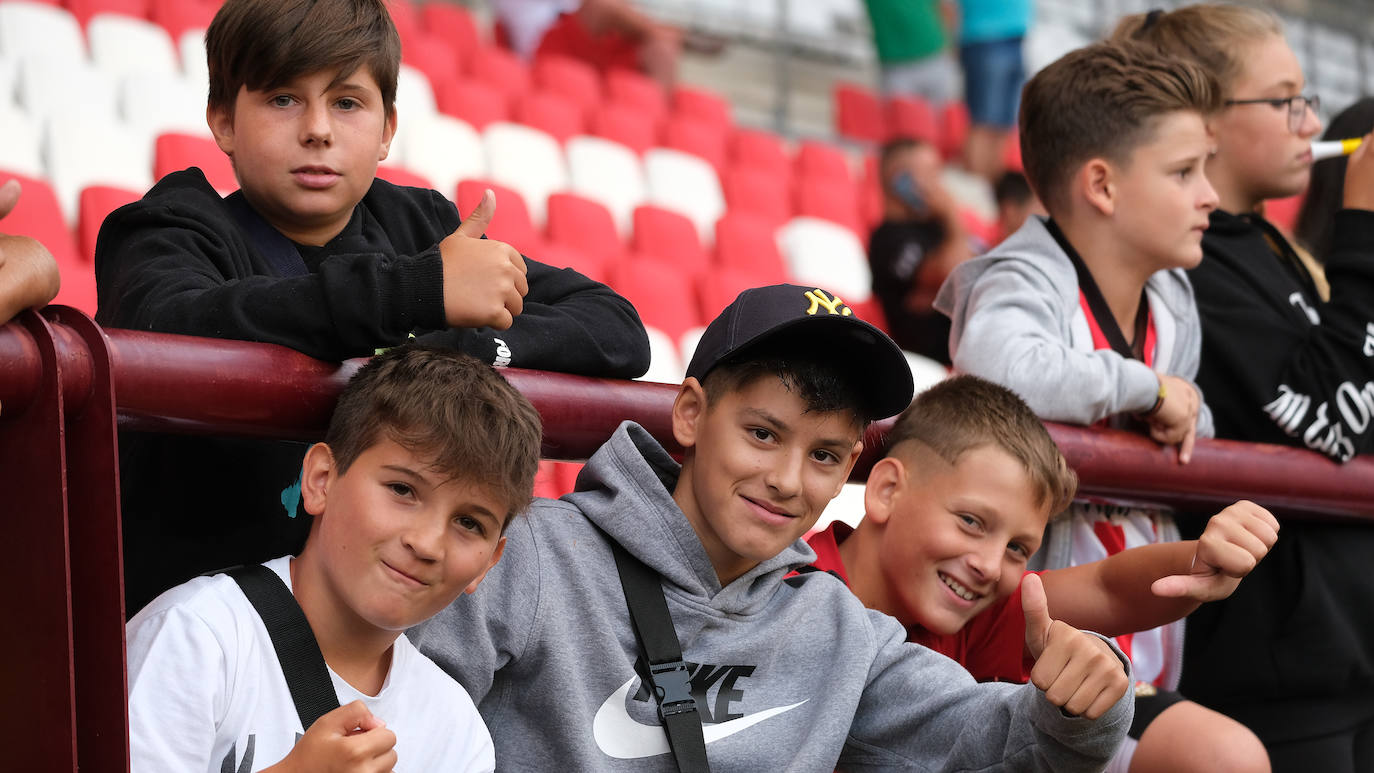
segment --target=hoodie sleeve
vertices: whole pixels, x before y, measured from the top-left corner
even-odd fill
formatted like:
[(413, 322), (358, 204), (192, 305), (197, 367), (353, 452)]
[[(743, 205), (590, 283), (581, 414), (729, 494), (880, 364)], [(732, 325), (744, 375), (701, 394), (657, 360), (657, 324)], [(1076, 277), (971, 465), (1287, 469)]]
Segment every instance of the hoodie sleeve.
[(1191, 274), (1205, 324), (1203, 377), (1221, 414), (1219, 432), (1235, 439), (1304, 446), (1343, 462), (1374, 447), (1374, 211), (1342, 210), (1335, 217), (1331, 252), (1326, 257), (1325, 270), (1331, 289), (1330, 300), (1324, 304), (1303, 290), (1281, 264), (1274, 264), (1260, 237), (1236, 243), (1236, 254), (1212, 254)]
[(1159, 380), (1152, 368), (1110, 350), (1076, 351), (1069, 342), (1069, 311), (1063, 308), (1062, 293), (1042, 271), (1017, 259), (983, 260), (962, 264), (944, 285), (937, 300), (937, 308), (952, 318), (950, 349), (955, 369), (994, 381), (1017, 392), (1042, 419), (1088, 425), (1117, 413), (1146, 411), (1156, 402)]
[(848, 771), (874, 771), (898, 769), (951, 770), (1101, 771), (1124, 739), (1133, 716), (1133, 693), (1129, 690), (1098, 720), (1067, 716), (1047, 700), (1033, 684), (978, 683), (954, 661), (918, 645), (905, 643), (905, 632), (897, 621), (874, 612), (869, 615), (878, 651), (838, 767)]

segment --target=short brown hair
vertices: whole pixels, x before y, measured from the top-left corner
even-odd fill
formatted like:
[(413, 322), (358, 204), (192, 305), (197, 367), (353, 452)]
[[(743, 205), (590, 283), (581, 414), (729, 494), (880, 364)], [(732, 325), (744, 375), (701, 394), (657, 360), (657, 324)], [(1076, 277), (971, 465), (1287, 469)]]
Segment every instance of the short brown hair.
[(1105, 158), (1117, 164), (1127, 164), (1132, 150), (1152, 138), (1158, 117), (1177, 111), (1190, 111), (1209, 116), (1222, 104), (1216, 80), (1202, 67), (1186, 59), (1165, 55), (1138, 45), (1105, 43), (1092, 45), (1072, 51), (1041, 70), (1024, 86), (1019, 125), (1025, 172), (1028, 182), (1052, 215), (1067, 208), (1066, 187), (1079, 167), (1092, 158)]
[(459, 478), (487, 487), (509, 507), (502, 525), (529, 505), (540, 454), (542, 431), (540, 417), (531, 404), (491, 366), (463, 353), (414, 344), (391, 349), (373, 358), (353, 376), (337, 402), (325, 439), (342, 475), (364, 451), (385, 437), (418, 454), (426, 455), (432, 468), (452, 478)]
[(383, 0), (227, 0), (216, 14), (207, 31), (205, 38), (209, 76), (208, 106), (232, 112), (240, 86), (252, 90), (276, 89), (303, 75), (338, 70), (337, 81), (348, 77), (360, 66), (366, 66), (378, 83), (387, 117), (393, 114), (400, 61), (400, 40)]
[(1232, 96), (1231, 87), (1244, 69), (1246, 46), (1275, 35), (1282, 35), (1281, 21), (1272, 13), (1260, 8), (1223, 4), (1200, 4), (1183, 7), (1172, 11), (1130, 15), (1122, 18), (1110, 37), (1112, 41), (1143, 44), (1161, 52), (1198, 63), (1216, 78), (1224, 96)]
[(1021, 463), (1038, 492), (1037, 507), (1049, 504), (1051, 515), (1062, 511), (1071, 501), (1077, 489), (1077, 478), (1043, 424), (1021, 398), (1009, 389), (972, 375), (959, 375), (941, 381), (922, 392), (899, 417), (887, 437), (888, 455), (905, 442), (919, 443), (949, 464), (956, 464), (963, 454), (978, 447), (992, 445), (1004, 451)]

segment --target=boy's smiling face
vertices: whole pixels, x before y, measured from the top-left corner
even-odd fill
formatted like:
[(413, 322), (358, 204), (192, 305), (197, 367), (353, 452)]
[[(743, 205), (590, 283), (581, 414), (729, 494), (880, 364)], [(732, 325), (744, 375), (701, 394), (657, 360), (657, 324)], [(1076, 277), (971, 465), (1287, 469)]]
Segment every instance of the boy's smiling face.
[(674, 437), (690, 452), (673, 496), (700, 538), (723, 586), (734, 580), (759, 563), (777, 555), (814, 525), (827, 504), (839, 493), (861, 451), (859, 423), (848, 411), (809, 413), (803, 400), (785, 387), (780, 379), (769, 374), (730, 390), (710, 405), (698, 380), (687, 378), (673, 407)]
[(1028, 558), (1038, 549), (1049, 514), (1047, 504), (1037, 505), (1038, 493), (1023, 465), (1004, 450), (991, 445), (978, 446), (963, 453), (952, 466), (936, 454), (914, 442), (900, 447), (873, 468), (866, 493), (866, 519), (874, 518), (883, 524), (878, 565), (886, 599), (868, 604), (894, 615), (906, 625), (919, 625), (937, 634), (953, 634), (994, 602), (1011, 594), (1020, 582)]
[(293, 567), (297, 595), (307, 612), (321, 610), (345, 629), (397, 632), (433, 616), (465, 591), (471, 593), (500, 556), (506, 540), (501, 533), (506, 507), (491, 488), (436, 472), (425, 459), (383, 435), (340, 475), (327, 446), (318, 443), (308, 452), (302, 472), (302, 493), (306, 509), (317, 517), (304, 551)]
[(241, 87), (232, 112), (211, 106), (206, 118), (220, 148), (231, 157), (242, 192), (256, 211), (285, 236), (302, 244), (321, 245), (343, 230), (356, 206), (373, 183), (378, 163), (386, 158), (396, 125), (395, 111), (387, 115), (377, 81), (367, 67), (360, 67), (336, 83), (337, 72), (325, 71), (303, 76), (277, 89), (258, 91)]

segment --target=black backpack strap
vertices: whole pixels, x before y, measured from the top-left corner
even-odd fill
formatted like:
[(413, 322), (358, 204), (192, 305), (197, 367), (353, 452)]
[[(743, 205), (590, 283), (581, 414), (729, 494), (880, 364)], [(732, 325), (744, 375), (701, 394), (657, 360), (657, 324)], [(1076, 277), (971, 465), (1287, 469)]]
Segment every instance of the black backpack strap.
[(264, 565), (256, 564), (229, 569), (225, 572), (238, 584), (263, 621), (277, 655), (293, 701), (304, 730), (308, 730), (317, 719), (340, 705), (324, 659), (312, 630), (303, 612), (289, 589), (277, 574)]
[(262, 256), (282, 277), (303, 276), (309, 271), (297, 248), (289, 239), (274, 228), (249, 205), (241, 191), (237, 191), (225, 198), (226, 205), (239, 227)]
[(664, 727), (679, 770), (683, 773), (709, 773), (702, 724), (691, 690), (690, 673), (682, 657), (682, 651), (663, 595), (660, 576), (611, 539), (611, 544), (641, 656), (647, 665), (661, 723)]

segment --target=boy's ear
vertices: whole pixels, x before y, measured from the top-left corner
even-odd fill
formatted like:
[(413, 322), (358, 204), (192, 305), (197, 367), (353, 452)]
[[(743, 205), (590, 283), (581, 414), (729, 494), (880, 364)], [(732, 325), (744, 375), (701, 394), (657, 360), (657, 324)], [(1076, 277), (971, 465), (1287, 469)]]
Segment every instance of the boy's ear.
[(221, 106), (207, 105), (206, 112), (207, 123), (218, 146), (224, 153), (232, 158), (234, 143), (234, 132), (233, 117), (231, 111)]
[(1089, 204), (1101, 214), (1108, 217), (1114, 214), (1116, 203), (1115, 169), (1111, 163), (1101, 158), (1093, 158), (1084, 164), (1078, 175), (1078, 184)]
[(486, 575), (499, 561), (503, 554), (507, 538), (503, 535), (499, 539), (490, 559), (485, 569), (466, 586), (463, 592), (466, 594), (470, 594), (474, 592)]
[(302, 502), (307, 512), (315, 516), (321, 516), (324, 511), (335, 463), (331, 450), (327, 444), (321, 442), (311, 446), (303, 461), (300, 481)]
[(684, 379), (673, 405), (672, 418), (672, 429), (674, 437), (683, 448), (690, 448), (695, 445), (700, 422), (707, 410), (707, 400), (702, 385), (694, 376)]
[(379, 162), (385, 160), (389, 154), (390, 145), (394, 138), (397, 127), (397, 114), (394, 106), (385, 120), (383, 136), (378, 160)]
[(886, 524), (895, 508), (895, 504), (905, 490), (907, 482), (907, 470), (902, 461), (892, 456), (887, 456), (878, 461), (870, 471), (865, 488), (864, 500), (865, 504), (865, 520), (871, 520), (878, 524)]

